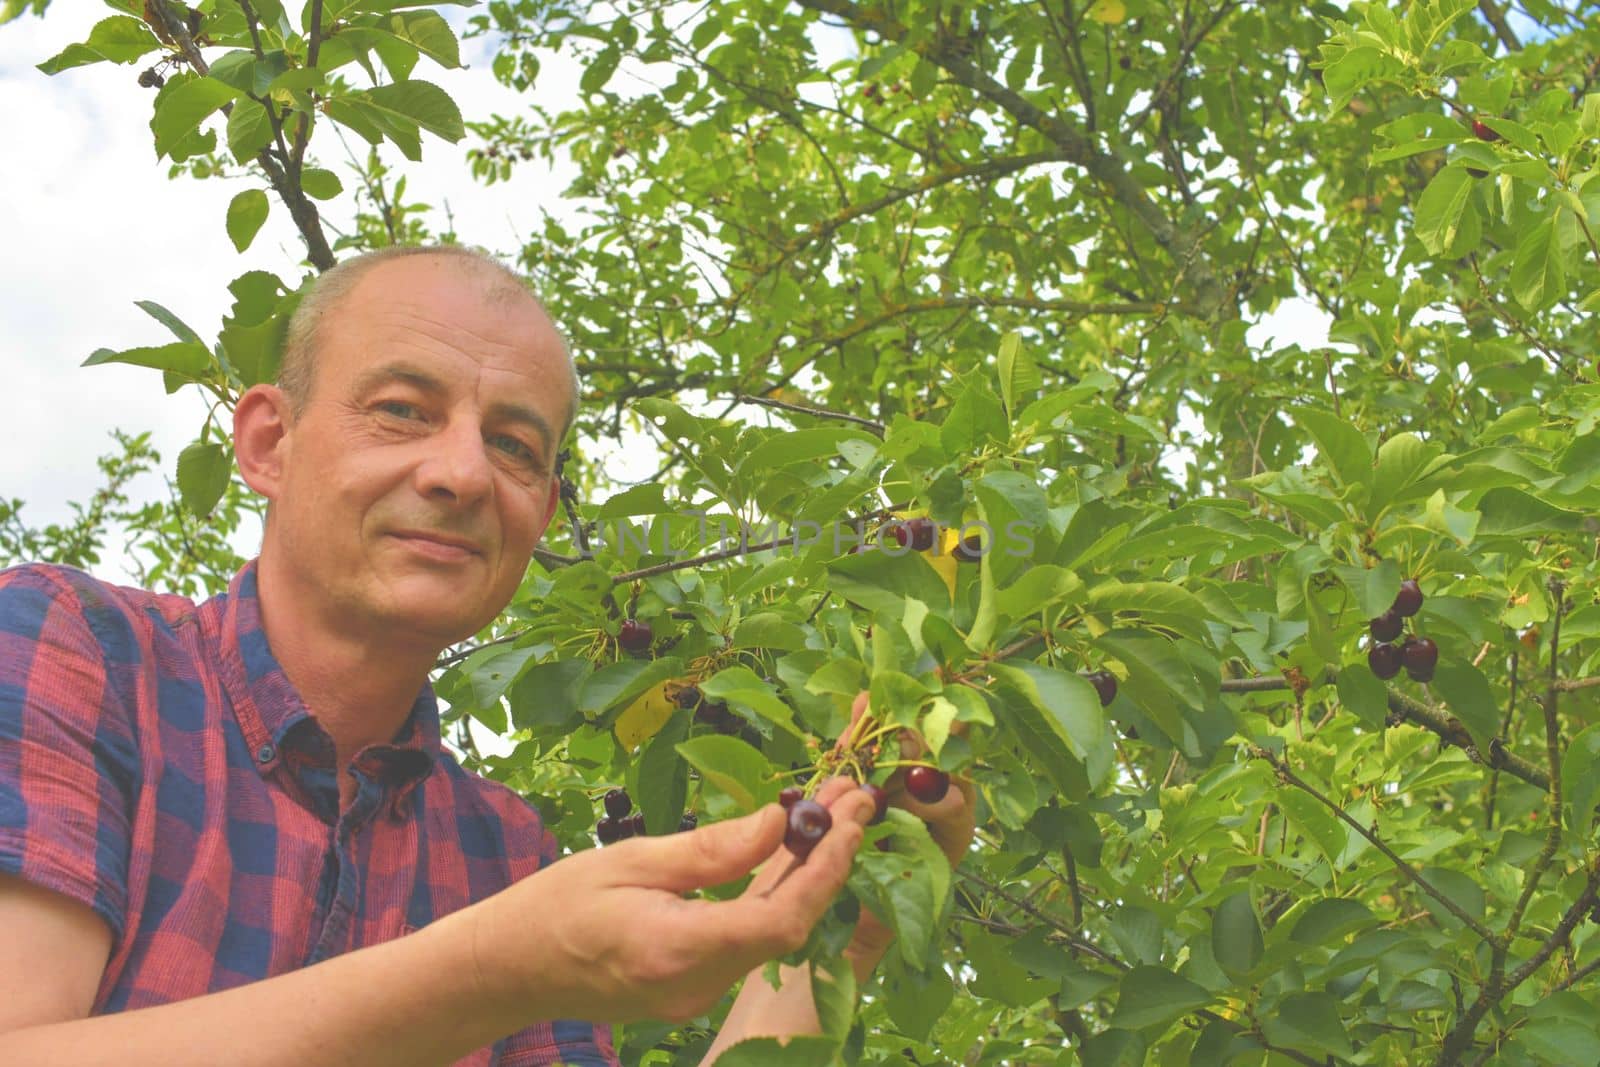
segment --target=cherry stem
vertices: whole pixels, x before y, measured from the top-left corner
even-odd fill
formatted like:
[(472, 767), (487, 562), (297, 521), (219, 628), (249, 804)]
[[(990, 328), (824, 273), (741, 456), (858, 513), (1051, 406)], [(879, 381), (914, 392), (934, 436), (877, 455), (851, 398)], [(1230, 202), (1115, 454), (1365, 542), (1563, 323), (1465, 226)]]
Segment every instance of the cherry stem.
[(763, 899), (767, 898), (781, 886), (787, 879), (804, 861), (803, 857), (794, 855), (790, 863), (775, 883), (760, 894)]
[(895, 761), (887, 761), (875, 764), (876, 768), (921, 767), (929, 767), (938, 771), (937, 765), (919, 760), (897, 760)]

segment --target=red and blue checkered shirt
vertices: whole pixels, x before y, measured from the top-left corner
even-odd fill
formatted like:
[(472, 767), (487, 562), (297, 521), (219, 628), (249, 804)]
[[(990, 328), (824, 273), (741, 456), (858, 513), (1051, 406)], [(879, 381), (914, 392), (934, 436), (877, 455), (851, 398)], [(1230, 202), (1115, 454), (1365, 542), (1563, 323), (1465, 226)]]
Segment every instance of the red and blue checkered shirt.
[[(432, 687), (425, 687), (393, 743), (365, 747), (349, 766), (360, 787), (349, 809), (341, 812), (333, 742), (299, 698), (268, 647), (259, 612), (254, 562), (233, 578), (228, 593), (203, 602), (105, 584), (74, 568), (34, 564), (0, 571), (0, 870), (89, 905), (111, 927), (113, 948), (91, 1011), (102, 1014), (183, 1000), (289, 972), (346, 952), (396, 938), (500, 890), (557, 859), (557, 845), (530, 804), (507, 787), (466, 772), (443, 745)], [(476, 1066), (618, 1065), (608, 1026), (557, 1020), (528, 1027), (459, 1062)]]

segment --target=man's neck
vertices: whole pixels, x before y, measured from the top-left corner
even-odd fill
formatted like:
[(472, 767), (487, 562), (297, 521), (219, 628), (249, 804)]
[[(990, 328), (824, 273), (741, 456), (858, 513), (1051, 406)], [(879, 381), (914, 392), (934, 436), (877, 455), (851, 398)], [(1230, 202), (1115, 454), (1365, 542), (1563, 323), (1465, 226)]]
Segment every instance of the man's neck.
[(340, 774), (350, 761), (366, 745), (390, 742), (406, 721), (435, 660), (438, 651), (418, 645), (405, 646), (389, 642), (380, 643), (340, 629), (313, 610), (298, 611), (292, 581), (277, 573), (264, 558), (258, 568), (258, 584), (262, 624), (275, 659), (310, 711), (334, 741)]

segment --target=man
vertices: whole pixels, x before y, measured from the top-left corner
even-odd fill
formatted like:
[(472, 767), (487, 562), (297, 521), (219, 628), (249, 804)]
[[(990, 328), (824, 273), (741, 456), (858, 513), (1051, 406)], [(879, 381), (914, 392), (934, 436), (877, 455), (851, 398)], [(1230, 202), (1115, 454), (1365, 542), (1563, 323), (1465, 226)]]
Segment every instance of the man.
[[(544, 309), (503, 269), (470, 251), (396, 249), (347, 263), (321, 278), (292, 323), (280, 385), (250, 388), (235, 408), (235, 451), (243, 479), (270, 502), (261, 552), (222, 596), (202, 604), (105, 585), (68, 568), (27, 566), (0, 573), (0, 1047), (6, 1064), (616, 1064), (608, 1022), (694, 1018), (765, 961), (799, 946), (842, 885), (873, 804), (845, 781), (823, 787), (835, 826), (799, 869), (775, 887), (785, 816), (776, 806), (686, 834), (635, 840), (561, 860), (533, 810), (503, 786), (466, 774), (441, 746), (428, 673), (440, 650), (479, 631), (508, 604), (559, 501), (553, 461), (577, 401), (570, 357)], [(818, 1023), (803, 974), (780, 987), (748, 980), (709, 1058), (744, 1036), (814, 1032)], [(971, 793), (955, 790), (936, 808), (925, 810), (955, 856), (971, 837)], [(863, 977), (887, 948), (887, 931), (868, 917), (849, 955)], [(760, 868), (749, 892), (726, 903), (683, 898)]]

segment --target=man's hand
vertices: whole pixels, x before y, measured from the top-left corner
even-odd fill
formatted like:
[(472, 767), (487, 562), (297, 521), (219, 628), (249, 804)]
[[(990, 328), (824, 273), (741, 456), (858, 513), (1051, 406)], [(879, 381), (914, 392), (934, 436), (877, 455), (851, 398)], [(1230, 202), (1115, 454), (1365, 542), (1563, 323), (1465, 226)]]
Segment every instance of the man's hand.
[[(954, 870), (969, 849), (975, 832), (976, 798), (971, 780), (958, 776), (951, 776), (951, 789), (936, 803), (924, 804), (908, 793), (904, 785), (904, 768), (897, 771), (885, 785), (892, 806), (899, 807), (923, 820), (933, 840), (939, 845)], [(858, 979), (864, 981), (884, 955), (892, 941), (893, 932), (868, 909), (863, 908), (853, 939), (846, 952)], [(916, 759), (926, 751), (915, 737), (902, 733), (900, 737), (900, 759)], [(850, 728), (868, 711), (868, 693), (862, 692), (854, 700), (850, 722)]]
[[(643, 1018), (682, 1022), (707, 1012), (739, 978), (766, 961), (800, 948), (845, 882), (872, 805), (834, 803), (834, 825), (801, 866), (772, 888), (791, 856), (782, 847), (787, 814), (775, 803), (744, 817), (665, 837), (633, 839), (571, 856), (444, 920), (459, 923), (472, 943), (480, 995), (486, 1008), (522, 1026), (555, 1017), (614, 1023)], [(683, 893), (740, 879), (765, 861), (765, 869), (738, 898), (722, 902), (683, 898)]]

